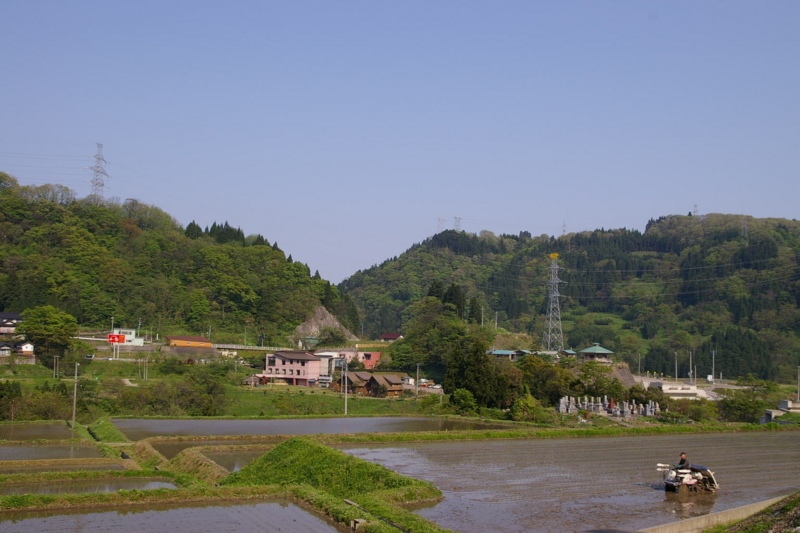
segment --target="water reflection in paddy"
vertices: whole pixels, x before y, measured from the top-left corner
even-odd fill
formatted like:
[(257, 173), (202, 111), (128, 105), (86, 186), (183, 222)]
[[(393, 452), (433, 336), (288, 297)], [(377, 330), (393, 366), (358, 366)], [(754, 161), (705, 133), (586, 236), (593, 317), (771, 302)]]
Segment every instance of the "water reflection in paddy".
[(205, 452), (204, 455), (219, 465), (231, 472), (235, 472), (242, 469), (256, 459), (260, 457), (267, 452), (261, 451), (239, 451), (237, 452)]
[(7, 424), (0, 424), (0, 440), (34, 440), (41, 439), (56, 440), (76, 438), (76, 435), (62, 422), (58, 423), (41, 423)]
[(145, 508), (131, 507), (111, 511), (83, 513), (79, 512), (69, 513), (48, 512), (44, 513), (3, 513), (0, 517), (0, 533), (24, 532), (51, 533), (62, 533), (94, 531), (102, 531), (106, 533), (140, 531), (168, 531), (172, 533), (218, 533), (224, 531), (256, 531), (270, 533), (293, 531), (315, 533), (344, 531), (291, 503), (277, 502), (246, 504), (233, 504), (162, 506)]
[(0, 474), (30, 473), (35, 472), (51, 472), (88, 470), (89, 471), (99, 471), (108, 470), (115, 471), (126, 469), (118, 463), (109, 461), (100, 463), (96, 462), (88, 463), (76, 462), (72, 462), (64, 464), (48, 464), (16, 465), (12, 467), (5, 466), (0, 462)]
[(45, 483), (17, 483), (5, 485), (0, 485), (0, 495), (25, 494), (58, 494), (99, 493), (114, 492), (120, 490), (149, 490), (163, 488), (173, 489), (178, 487), (173, 483), (164, 479), (146, 478), (137, 478), (135, 479), (93, 480), (73, 481), (53, 481)]
[(117, 427), (130, 439), (134, 441), (157, 436), (199, 436), (222, 435), (290, 435), (313, 434), (379, 433), (390, 432), (445, 431), (498, 429), (507, 428), (508, 425), (458, 420), (431, 418), (387, 417), (365, 418), (276, 419), (268, 420), (202, 420), (180, 419), (113, 419), (112, 423)]
[(0, 446), (0, 461), (18, 461), (52, 459), (74, 459), (99, 458), (103, 456), (96, 447), (88, 446), (59, 445), (36, 445), (14, 446)]
[(203, 446), (224, 446), (245, 445), (249, 446), (258, 445), (274, 445), (280, 442), (279, 440), (230, 439), (221, 439), (219, 440), (195, 440), (173, 441), (157, 441), (151, 443), (152, 447), (168, 459), (172, 459), (182, 451), (188, 448)]
[[(384, 445), (338, 446), (350, 454), (382, 464), (402, 474), (432, 482), (443, 491), (445, 498), (441, 503), (417, 512), (444, 527), (466, 533), (484, 531), (511, 532), (560, 532), (612, 527), (635, 530), (744, 505), (800, 489), (800, 431), (775, 433), (683, 435), (573, 439), (411, 443)], [(714, 470), (722, 489), (717, 495), (686, 498), (664, 492), (654, 465), (659, 462), (676, 462), (680, 451), (686, 451), (691, 462), (707, 466)]]

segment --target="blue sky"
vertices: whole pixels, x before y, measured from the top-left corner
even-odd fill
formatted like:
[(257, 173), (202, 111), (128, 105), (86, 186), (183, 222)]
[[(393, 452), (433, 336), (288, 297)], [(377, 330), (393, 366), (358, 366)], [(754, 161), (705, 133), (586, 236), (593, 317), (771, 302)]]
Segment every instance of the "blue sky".
[(6, 0), (0, 4), (4, 42), (0, 56), (0, 167), (24, 184), (62, 183), (87, 196), (95, 143), (103, 142), (110, 176), (106, 197), (133, 198), (161, 207), (185, 225), (193, 219), (203, 226), (226, 221), (248, 233), (259, 233), (334, 282), (395, 255), (436, 232), (441, 217), (451, 229), (455, 215), (469, 232), (552, 234), (611, 227), (643, 228), (649, 218), (692, 211), (797, 218), (800, 132), (800, 2), (527, 2), (157, 1), (113, 2)]

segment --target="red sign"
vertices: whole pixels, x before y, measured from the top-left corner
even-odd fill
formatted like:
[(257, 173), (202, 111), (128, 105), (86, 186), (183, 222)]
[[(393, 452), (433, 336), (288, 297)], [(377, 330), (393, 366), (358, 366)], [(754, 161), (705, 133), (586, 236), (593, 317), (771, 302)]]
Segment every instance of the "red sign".
[(107, 338), (109, 343), (124, 343), (125, 341), (125, 335), (108, 334)]

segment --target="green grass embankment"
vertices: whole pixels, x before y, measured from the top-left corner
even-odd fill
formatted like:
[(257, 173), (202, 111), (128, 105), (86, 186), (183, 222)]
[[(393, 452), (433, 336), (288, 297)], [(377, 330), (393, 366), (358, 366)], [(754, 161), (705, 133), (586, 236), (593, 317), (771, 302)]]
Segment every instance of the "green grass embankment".
[(800, 492), (798, 492), (744, 520), (731, 524), (726, 524), (707, 529), (702, 533), (755, 533), (790, 532), (800, 530)]
[(230, 474), (227, 470), (209, 459), (198, 450), (194, 448), (190, 448), (182, 451), (160, 469), (175, 472), (179, 474), (191, 475), (199, 479), (208, 484), (214, 484)]
[[(272, 450), (237, 472), (220, 481), (222, 487), (255, 486), (275, 484), (288, 487), (297, 485), (307, 486), (309, 490), (324, 493), (315, 495), (328, 503), (320, 504), (312, 499), (309, 503), (340, 521), (328, 507), (329, 503), (344, 512), (346, 508), (340, 504), (345, 499), (356, 502), (360, 507), (356, 515), (374, 522), (371, 527), (376, 531), (394, 530), (377, 520), (389, 520), (408, 530), (419, 532), (440, 532), (444, 529), (404, 509), (397, 504), (439, 499), (442, 493), (431, 483), (402, 476), (382, 466), (357, 458), (315, 442), (308, 438), (296, 437), (278, 445)], [(347, 516), (354, 516), (351, 509), (346, 511)]]
[(97, 420), (88, 426), (89, 431), (93, 437), (100, 441), (108, 443), (126, 443), (131, 442), (118, 428), (111, 423), (109, 418), (105, 417)]

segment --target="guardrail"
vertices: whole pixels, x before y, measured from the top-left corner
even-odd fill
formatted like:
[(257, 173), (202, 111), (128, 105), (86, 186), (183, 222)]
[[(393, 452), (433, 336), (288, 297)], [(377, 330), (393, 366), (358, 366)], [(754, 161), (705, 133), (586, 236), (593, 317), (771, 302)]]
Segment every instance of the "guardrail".
[(245, 345), (225, 344), (212, 344), (212, 347), (219, 349), (238, 350), (272, 351), (274, 352), (279, 351), (291, 351), (296, 350), (296, 348), (276, 347), (249, 346)]

